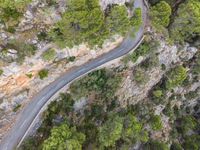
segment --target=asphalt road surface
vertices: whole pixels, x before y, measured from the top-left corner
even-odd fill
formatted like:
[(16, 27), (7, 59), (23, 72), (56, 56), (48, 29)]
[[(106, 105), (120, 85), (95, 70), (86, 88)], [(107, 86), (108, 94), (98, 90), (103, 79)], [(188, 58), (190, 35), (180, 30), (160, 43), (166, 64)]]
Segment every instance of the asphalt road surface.
[(0, 150), (11, 150), (15, 149), (18, 144), (22, 141), (29, 129), (34, 120), (40, 112), (40, 111), (44, 106), (50, 99), (50, 98), (62, 88), (69, 83), (81, 76), (110, 61), (120, 57), (128, 53), (137, 47), (143, 37), (144, 30), (146, 18), (146, 8), (143, 0), (135, 0), (134, 4), (134, 8), (142, 8), (143, 22), (139, 30), (135, 35), (135, 37), (131, 37), (129, 36), (116, 48), (105, 54), (104, 54), (97, 58), (88, 62), (87, 63), (72, 70), (71, 71), (64, 74), (42, 90), (38, 93), (22, 111), (19, 115), (16, 122), (8, 134), (5, 139), (3, 139), (0, 145)]

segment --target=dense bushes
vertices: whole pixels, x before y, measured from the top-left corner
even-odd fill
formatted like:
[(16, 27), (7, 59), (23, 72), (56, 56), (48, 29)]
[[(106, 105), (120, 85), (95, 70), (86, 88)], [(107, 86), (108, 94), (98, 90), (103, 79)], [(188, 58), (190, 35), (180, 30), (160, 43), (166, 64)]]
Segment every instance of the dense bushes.
[(120, 139), (122, 133), (123, 125), (123, 119), (121, 117), (117, 116), (112, 116), (103, 126), (99, 128), (99, 141), (101, 146), (104, 147), (114, 146), (116, 141), (119, 139)]
[(154, 53), (157, 49), (159, 45), (160, 44), (156, 41), (151, 39), (152, 40), (146, 40), (134, 51), (130, 54), (125, 57), (124, 58), (123, 60), (126, 64), (129, 61), (133, 61), (131, 62), (135, 63), (141, 55), (142, 56), (144, 57), (148, 55), (154, 55)]
[(17, 40), (13, 40), (15, 39), (11, 40), (7, 43), (6, 49), (13, 49), (17, 51), (17, 57), (16, 61), (20, 63), (22, 63), (27, 55), (28, 58), (29, 57), (30, 57), (35, 54), (36, 50), (36, 47), (32, 44), (25, 43), (21, 41)]
[(168, 146), (166, 146), (168, 145), (164, 143), (159, 141), (152, 140), (150, 141), (144, 145), (144, 150), (169, 150)]
[(118, 87), (121, 80), (121, 77), (117, 75), (114, 75), (113, 72), (103, 69), (102, 70), (98, 70), (89, 74), (88, 76), (78, 81), (73, 82), (70, 88), (73, 95), (79, 98), (83, 96), (87, 96), (91, 94), (92, 93), (96, 94), (97, 97), (103, 99), (108, 99), (112, 97)]
[(68, 149), (75, 150), (81, 150), (82, 148), (82, 144), (85, 140), (85, 135), (81, 133), (77, 132), (75, 127), (71, 127), (71, 129), (67, 124), (63, 124), (57, 127), (52, 128), (50, 137), (44, 141), (42, 148), (44, 150), (51, 150), (55, 149), (64, 150)]
[(160, 2), (151, 8), (150, 13), (151, 18), (152, 22), (152, 23), (155, 27), (159, 29), (163, 27), (167, 27), (170, 21), (170, 16), (172, 12), (171, 8), (168, 3), (164, 2), (166, 1), (162, 1)]
[(133, 26), (135, 31), (137, 31), (140, 27), (142, 23), (142, 10), (140, 8), (136, 8), (134, 11), (134, 13), (131, 19), (131, 22), (130, 22), (132, 26)]
[(16, 1), (12, 0), (2, 0), (4, 1), (0, 1), (0, 22), (2, 21), (6, 26), (8, 30), (9, 27), (13, 27), (17, 25), (20, 17), (23, 15), (24, 10), (27, 5), (27, 4), (31, 2), (31, 0), (22, 0), (24, 1), (20, 0)]
[(3, 70), (1, 68), (0, 71), (0, 77), (3, 73)]
[(155, 130), (161, 130), (162, 128), (162, 126), (161, 117), (157, 115), (153, 115), (150, 117), (150, 121), (149, 119), (152, 129)]
[(38, 72), (39, 78), (43, 80), (44, 78), (48, 77), (48, 70), (47, 69), (43, 69)]
[(43, 59), (46, 61), (52, 61), (55, 57), (56, 53), (54, 49), (50, 49), (46, 51), (42, 54)]
[[(137, 143), (141, 143), (141, 148), (149, 150), (154, 149), (163, 150), (174, 149), (183, 148), (187, 150), (191, 147), (197, 150), (199, 146), (198, 142), (200, 137), (196, 134), (199, 129), (199, 121), (192, 115), (185, 115), (183, 106), (179, 108), (171, 102), (177, 99), (180, 100), (181, 96), (178, 95), (169, 97), (167, 100), (165, 96), (167, 93), (163, 90), (168, 90), (165, 86), (167, 79), (158, 84), (153, 93), (156, 98), (166, 100), (166, 103), (162, 103), (158, 101), (156, 105), (150, 101), (140, 102), (136, 105), (130, 105), (125, 108), (119, 107), (117, 99), (115, 95), (116, 90), (119, 86), (120, 82), (116, 81), (116, 77), (119, 77), (122, 72), (113, 72), (113, 70), (109, 70), (101, 69), (89, 74), (89, 75), (72, 84), (70, 94), (62, 94), (58, 100), (51, 103), (47, 111), (44, 112), (44, 120), (35, 138), (30, 140), (25, 144), (24, 149), (29, 149), (29, 147), (36, 147), (36, 149), (44, 148), (48, 149), (51, 146), (55, 146), (55, 150), (61, 146), (66, 148), (66, 142), (74, 148), (80, 149), (81, 146), (84, 149), (128, 149), (133, 147)], [(166, 118), (165, 115), (169, 117), (171, 125), (172, 131), (169, 138), (169, 141), (165, 143), (155, 139), (153, 140), (152, 136), (157, 133), (162, 133), (166, 127), (164, 124)], [(81, 97), (87, 97), (88, 101), (87, 105), (80, 110), (74, 110), (74, 102)], [(155, 109), (159, 107), (159, 103), (165, 106), (160, 115), (156, 115)], [(172, 72), (171, 80), (180, 75), (179, 74), (175, 75), (174, 72), (177, 66), (168, 72), (168, 76)], [(112, 91), (112, 95), (105, 96), (108, 91)], [(62, 135), (59, 127), (66, 126), (62, 128)], [(190, 135), (194, 140), (190, 140)], [(56, 131), (52, 131), (55, 129), (56, 127)], [(172, 145), (168, 143), (173, 143)]]
[[(127, 28), (128, 30), (130, 26), (130, 21), (128, 17), (127, 18), (128, 14), (127, 9), (125, 6), (113, 6), (113, 8), (112, 8), (110, 13), (109, 14), (107, 18), (106, 16), (106, 26), (108, 26), (109, 33), (113, 34), (118, 33), (122, 35), (123, 35), (127, 32)], [(120, 18), (119, 16), (120, 14)]]
[(97, 0), (92, 0), (94, 1), (89, 0), (85, 1), (86, 0), (72, 0), (67, 4), (68, 10), (63, 14), (62, 19), (54, 28), (50, 34), (51, 38), (60, 46), (63, 47), (67, 46), (71, 47), (75, 45), (78, 45), (84, 42), (87, 43), (92, 47), (96, 45), (100, 46), (103, 44), (104, 40), (108, 38), (114, 34), (119, 34), (123, 35), (129, 30), (131, 26), (131, 22), (135, 22), (133, 24), (137, 26), (141, 23), (141, 13), (138, 9), (135, 13), (136, 17), (130, 18), (128, 17), (127, 8), (124, 6), (113, 5), (106, 13), (106, 14), (101, 10)]
[[(152, 5), (150, 13), (152, 24), (154, 26), (159, 30), (163, 28), (164, 29), (163, 27), (168, 27), (169, 35), (170, 39), (175, 42), (181, 44), (182, 44), (186, 41), (192, 43), (196, 43), (194, 44), (198, 46), (198, 42), (200, 35), (200, 2), (197, 0), (175, 1), (177, 0), (149, 0)], [(164, 35), (166, 32), (166, 30), (163, 30)], [(171, 6), (173, 9), (173, 15), (172, 13)]]
[(178, 66), (176, 67), (170, 71), (167, 75), (167, 80), (166, 85), (167, 89), (171, 89), (177, 86), (182, 84), (183, 82), (187, 77), (187, 72), (186, 68), (185, 68), (182, 66)]
[[(149, 139), (148, 132), (144, 130), (142, 122), (139, 121), (137, 116), (131, 111), (121, 110), (116, 111), (117, 106), (116, 99), (114, 95), (116, 90), (114, 90), (112, 95), (106, 99), (100, 99), (97, 96), (92, 104), (85, 107), (83, 111), (81, 110), (82, 113), (73, 109), (74, 104), (74, 100), (70, 94), (64, 94), (60, 95), (59, 101), (55, 101), (50, 104), (47, 111), (44, 112), (44, 120), (41, 126), (37, 132), (36, 137), (25, 142), (21, 149), (28, 149), (31, 147), (35, 147), (39, 149), (62, 149), (68, 146), (72, 146), (74, 148), (80, 149), (81, 146), (84, 149), (88, 149), (88, 146), (94, 149), (99, 149), (123, 147), (131, 147), (135, 143), (140, 141), (145, 143)], [(99, 91), (103, 87), (104, 87), (111, 78), (115, 79), (117, 75), (113, 76), (113, 72), (109, 72), (105, 70), (99, 70), (82, 79), (81, 78), (81, 82), (85, 81), (89, 82), (86, 87), (85, 84), (80, 84), (78, 88), (84, 89), (83, 87)], [(117, 88), (115, 84), (109, 82), (110, 84), (108, 90), (113, 87)], [(111, 103), (106, 103), (107, 101), (111, 101)], [(105, 93), (101, 93), (103, 98), (104, 94)]]
[(136, 69), (135, 69), (133, 73), (133, 77), (134, 81), (135, 81), (139, 84), (145, 84), (149, 79), (148, 74), (146, 74), (144, 69), (138, 68)]
[(170, 28), (170, 32), (171, 38), (175, 40), (177, 42), (181, 42), (188, 41), (192, 42), (195, 38), (200, 36), (200, 4), (199, 0), (187, 0), (185, 3), (181, 4), (179, 8), (178, 7), (177, 15), (174, 19), (174, 21), (171, 25)]

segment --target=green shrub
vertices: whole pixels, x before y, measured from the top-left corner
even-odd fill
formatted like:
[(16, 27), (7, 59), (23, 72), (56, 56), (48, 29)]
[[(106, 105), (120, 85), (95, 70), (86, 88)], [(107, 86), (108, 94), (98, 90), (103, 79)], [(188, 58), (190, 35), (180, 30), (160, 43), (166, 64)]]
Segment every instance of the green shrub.
[(186, 137), (186, 138), (183, 144), (183, 146), (184, 150), (199, 150), (200, 148), (200, 141), (199, 143), (200, 139), (200, 136), (198, 135), (193, 135)]
[[(148, 66), (146, 67), (150, 67), (157, 64), (158, 60), (158, 59), (157, 55), (156, 57), (154, 53), (158, 48), (159, 44), (158, 42), (153, 40), (147, 41), (145, 40), (141, 45), (130, 54), (129, 54), (121, 60), (126, 64), (130, 61), (133, 61), (131, 62), (135, 63), (141, 55), (142, 56), (144, 57), (150, 54), (152, 55), (147, 60), (148, 62), (149, 60), (151, 64)], [(153, 60), (150, 59), (153, 58)], [(144, 66), (145, 68), (145, 65)]]
[(57, 5), (57, 0), (46, 0), (46, 1), (48, 5), (48, 6), (52, 6)]
[(149, 57), (140, 64), (141, 67), (147, 70), (147, 69), (151, 69), (157, 66), (159, 63), (158, 57), (156, 55), (152, 55)]
[(113, 34), (117, 33), (123, 35), (128, 31), (126, 30), (130, 28), (130, 21), (128, 17), (127, 18), (128, 14), (127, 9), (125, 6), (114, 5), (111, 10), (111, 11), (108, 15), (108, 17), (106, 17), (106, 25), (110, 28), (108, 28), (112, 34), (115, 33)]
[(138, 68), (134, 71), (133, 75), (133, 79), (139, 84), (145, 84), (148, 80), (148, 76), (143, 69), (139, 68)]
[(162, 90), (157, 90), (153, 91), (153, 96), (156, 98), (160, 98), (164, 95), (163, 94)]
[(101, 43), (102, 45), (102, 39), (107, 38), (108, 32), (107, 33), (106, 28), (104, 25), (104, 15), (100, 8), (99, 3), (98, 5), (98, 0), (94, 0), (93, 2), (90, 1), (86, 2), (82, 0), (71, 0), (68, 4), (68, 8), (65, 12), (62, 17), (62, 20), (58, 22), (54, 29), (51, 31), (50, 35), (55, 42), (61, 47), (66, 47), (64, 46), (73, 47), (74, 45), (78, 45), (83, 42), (87, 42), (91, 45), (95, 45)]
[(123, 140), (124, 140), (128, 143), (133, 143), (138, 141), (147, 142), (148, 140), (148, 134), (147, 132), (143, 130), (143, 126), (141, 122), (139, 121), (138, 120), (134, 115), (130, 113), (130, 114), (127, 115), (124, 120), (124, 126), (122, 134)]
[(170, 26), (170, 35), (173, 40), (177, 42), (182, 43), (185, 41), (187, 41), (194, 42), (196, 37), (198, 40), (198, 37), (200, 33), (200, 1), (198, 0), (187, 0), (186, 2), (181, 4), (178, 9), (177, 14), (174, 19), (173, 23)]
[(0, 71), (0, 77), (3, 73), (3, 70), (1, 68)]
[(14, 27), (19, 23), (19, 19), (20, 19), (22, 15), (23, 17), (23, 13), (26, 7), (31, 1), (32, 0), (22, 0), (24, 1), (20, 0), (15, 1), (13, 0), (2, 0), (4, 1), (0, 1), (0, 16), (1, 20), (5, 23), (8, 28), (10, 27)]
[(74, 150), (72, 149), (81, 150), (82, 148), (82, 144), (84, 143), (85, 139), (85, 135), (83, 133), (77, 132), (76, 127), (70, 127), (66, 124), (62, 124), (59, 126), (57, 126), (51, 129), (51, 134), (48, 139), (45, 140), (42, 146), (42, 149), (45, 150), (50, 150), (55, 149), (64, 150), (69, 149)]
[(18, 104), (13, 108), (13, 112), (16, 112), (20, 109), (21, 105), (22, 104)]
[(114, 146), (116, 141), (119, 139), (120, 139), (122, 133), (123, 125), (123, 119), (121, 117), (117, 116), (114, 116), (110, 117), (108, 121), (107, 120), (103, 126), (99, 128), (99, 132), (98, 139), (101, 146), (105, 147)]
[(10, 49), (15, 49), (17, 51), (17, 55), (18, 57), (16, 61), (20, 63), (22, 63), (27, 55), (27, 57), (29, 57), (35, 54), (36, 50), (36, 47), (34, 45), (25, 43), (15, 39), (14, 39), (10, 41), (9, 41), (7, 45), (7, 48)]
[(70, 90), (73, 95), (74, 96), (78, 98), (85, 96), (83, 97), (90, 95), (91, 93), (95, 93), (98, 98), (103, 99), (111, 99), (114, 95), (115, 92), (119, 86), (119, 85), (121, 81), (121, 76), (117, 75), (115, 75), (113, 71), (105, 69), (101, 69), (88, 74), (89, 75), (85, 77), (72, 83), (70, 87)]
[(180, 119), (179, 117), (177, 121), (180, 121), (180, 125), (178, 126), (177, 127), (178, 132), (184, 135), (185, 135), (189, 132), (188, 131), (196, 129), (197, 125), (197, 121), (193, 116), (189, 115), (185, 116), (182, 116)]
[(197, 75), (199, 75), (200, 73), (200, 53), (199, 52), (195, 55), (194, 59), (195, 57), (194, 62), (194, 64), (192, 65), (190, 69), (192, 73), (192, 74)]
[(171, 121), (172, 120), (175, 118), (174, 111), (172, 108), (171, 104), (169, 101), (168, 103), (165, 107), (162, 112), (163, 112), (163, 114), (169, 117), (170, 117)]
[(150, 126), (151, 124), (152, 129), (158, 131), (156, 130), (161, 130), (163, 126), (162, 125), (161, 117), (157, 115), (151, 115), (151, 117), (149, 121), (150, 121)]
[(150, 9), (150, 16), (152, 20), (152, 24), (158, 29), (160, 29), (162, 27), (167, 27), (170, 21), (170, 17), (172, 12), (170, 5), (164, 1), (162, 1), (158, 3)]
[(152, 141), (152, 140), (148, 142), (144, 145), (144, 150), (169, 150), (168, 146), (166, 146), (168, 145), (164, 143), (159, 141)]
[(187, 100), (191, 100), (198, 97), (199, 96), (198, 91), (191, 91), (189, 92), (184, 95)]
[(161, 64), (161, 68), (164, 72), (166, 69), (166, 65), (165, 64)]
[(46, 32), (39, 32), (37, 35), (39, 41), (43, 41), (47, 39), (47, 35), (48, 36)]
[(11, 33), (15, 33), (16, 29), (15, 31), (15, 27), (10, 26), (5, 30)]
[(50, 61), (54, 59), (56, 54), (56, 53), (54, 49), (50, 49), (46, 51), (42, 54), (43, 59), (46, 61)]
[(48, 70), (47, 69), (43, 69), (38, 72), (39, 78), (43, 80), (44, 78), (48, 77)]
[(29, 78), (32, 78), (33, 76), (33, 74), (31, 73), (29, 73), (25, 75)]
[(135, 31), (139, 30), (139, 29), (142, 24), (142, 12), (141, 8), (136, 8), (134, 11), (134, 13), (131, 19), (130, 25), (131, 24), (133, 26)]
[(187, 72), (186, 68), (185, 68), (182, 66), (178, 66), (174, 68), (169, 72), (168, 72), (167, 76), (167, 80), (166, 85), (167, 89), (171, 89), (178, 86), (182, 84), (187, 77)]
[(150, 47), (148, 43), (144, 43), (138, 47), (131, 55), (130, 58), (132, 62), (136, 62), (137, 60), (140, 56), (144, 56), (148, 54), (150, 51)]
[(66, 59), (70, 62), (74, 62), (76, 58), (75, 56), (71, 56)]
[(173, 142), (170, 148), (170, 150), (182, 150), (183, 149), (181, 145), (181, 144)]
[(107, 11), (103, 12), (100, 7), (98, 0), (90, 0), (86, 1), (80, 0), (71, 0), (67, 5), (67, 9), (64, 13), (61, 20), (54, 27), (49, 34), (51, 38), (58, 46), (63, 47), (73, 47), (74, 45), (78, 45), (82, 43), (87, 43), (91, 47), (97, 46), (101, 47), (105, 40), (116, 34), (125, 35), (129, 31), (131, 27), (131, 21), (134, 26), (139, 26), (141, 23), (141, 9), (136, 9), (133, 17), (129, 17), (127, 9), (125, 6), (116, 5), (112, 5)]

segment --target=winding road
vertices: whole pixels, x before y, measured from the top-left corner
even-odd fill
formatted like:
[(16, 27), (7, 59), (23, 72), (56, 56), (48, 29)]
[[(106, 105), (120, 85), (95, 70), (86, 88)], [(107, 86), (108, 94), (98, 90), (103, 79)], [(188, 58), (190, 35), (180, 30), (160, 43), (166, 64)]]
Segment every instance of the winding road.
[(22, 111), (19, 115), (16, 122), (8, 134), (5, 139), (3, 139), (0, 145), (0, 150), (14, 150), (17, 146), (18, 145), (19, 146), (20, 144), (26, 136), (30, 128), (34, 121), (38, 116), (39, 113), (41, 113), (42, 108), (47, 104), (51, 97), (57, 93), (61, 89), (68, 84), (78, 78), (92, 71), (102, 65), (110, 61), (118, 58), (124, 55), (137, 48), (141, 42), (143, 38), (143, 34), (144, 32), (147, 13), (145, 2), (142, 0), (135, 0), (134, 3), (134, 8), (141, 8), (142, 10), (143, 23), (137, 33), (136, 33), (134, 38), (130, 36), (127, 37), (119, 46), (107, 53), (102, 55), (99, 57), (90, 61), (83, 65), (76, 68), (71, 71), (64, 74), (53, 82), (38, 93)]

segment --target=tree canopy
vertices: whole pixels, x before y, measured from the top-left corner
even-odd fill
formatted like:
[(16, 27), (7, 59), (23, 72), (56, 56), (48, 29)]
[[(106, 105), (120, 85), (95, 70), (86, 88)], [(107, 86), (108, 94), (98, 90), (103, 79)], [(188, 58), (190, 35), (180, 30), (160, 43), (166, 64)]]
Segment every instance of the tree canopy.
[(109, 29), (110, 33), (119, 33), (123, 35), (126, 33), (127, 29), (129, 29), (130, 25), (130, 21), (128, 17), (127, 18), (128, 14), (127, 9), (125, 6), (119, 6), (117, 5), (112, 7), (111, 11), (106, 19), (106, 24)]
[(27, 4), (31, 2), (33, 0), (1, 0), (0, 3), (0, 21), (3, 21), (7, 27), (11, 26), (15, 26), (18, 22), (18, 19), (23, 15), (22, 13), (27, 5)]
[(120, 139), (123, 127), (123, 120), (122, 118), (118, 116), (114, 116), (114, 117), (109, 118), (109, 120), (105, 122), (105, 124), (101, 127), (99, 129), (99, 135), (98, 137), (100, 145), (104, 147), (105, 145), (105, 147), (114, 146), (116, 141), (119, 139)]
[(135, 24), (141, 23), (141, 12), (137, 9), (136, 13), (136, 17), (132, 18), (128, 16), (128, 11), (126, 6), (113, 5), (107, 10), (105, 12), (101, 10), (98, 0), (71, 0), (67, 2), (67, 11), (63, 14), (62, 18), (52, 30), (50, 33), (50, 37), (61, 47), (65, 47), (66, 46), (71, 47), (75, 45), (78, 45), (82, 43), (88, 43), (89, 46), (100, 46), (103, 44), (104, 40), (115, 34), (125, 35), (130, 29), (131, 25), (131, 20), (134, 20)]
[(157, 28), (160, 28), (160, 26), (162, 27), (166, 27), (168, 26), (170, 21), (170, 17), (172, 12), (170, 5), (164, 1), (161, 1), (151, 8), (150, 12), (150, 16), (152, 20), (153, 25)]
[(166, 87), (169, 89), (173, 88), (182, 84), (183, 82), (187, 77), (187, 71), (185, 67), (184, 69), (184, 67), (180, 65), (181, 66), (178, 66), (176, 67), (167, 74), (167, 78)]
[(187, 0), (185, 3), (181, 4), (177, 12), (177, 16), (174, 18), (174, 22), (171, 24), (170, 29), (171, 38), (175, 40), (177, 42), (189, 41), (198, 36), (200, 36), (200, 1), (198, 0)]
[(43, 146), (43, 150), (67, 150), (81, 150), (82, 148), (82, 144), (85, 140), (85, 135), (81, 133), (77, 132), (75, 127), (70, 128), (67, 124), (63, 124), (57, 127), (52, 128), (50, 137), (46, 140), (44, 141)]

